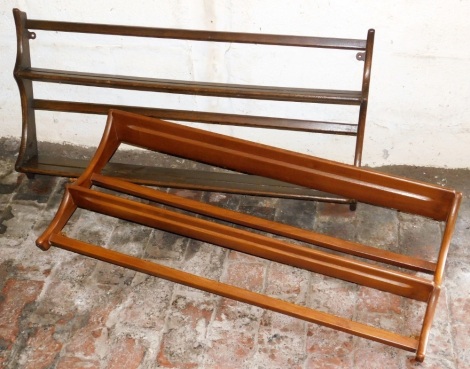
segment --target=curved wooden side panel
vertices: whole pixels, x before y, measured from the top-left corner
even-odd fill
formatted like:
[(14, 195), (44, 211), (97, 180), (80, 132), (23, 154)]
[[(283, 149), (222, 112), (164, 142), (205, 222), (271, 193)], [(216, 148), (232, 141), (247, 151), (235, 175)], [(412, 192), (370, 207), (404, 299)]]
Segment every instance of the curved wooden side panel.
[(33, 81), (21, 78), (19, 75), (22, 70), (27, 69), (31, 67), (31, 62), (29, 40), (35, 37), (34, 33), (29, 32), (26, 27), (27, 17), (26, 13), (14, 8), (13, 13), (15, 22), (17, 39), (17, 52), (13, 75), (17, 83), (20, 95), (22, 116), (22, 130), (21, 139), (18, 157), (15, 166), (16, 170), (22, 172), (24, 164), (32, 158), (37, 157), (38, 153), (35, 116), (33, 105), (34, 96), (33, 91)]
[(91, 188), (91, 178), (92, 174), (101, 171), (111, 158), (115, 152), (119, 145), (115, 131), (113, 126), (111, 117), (109, 117), (101, 140), (97, 150), (88, 167), (75, 183), (68, 185), (65, 191), (64, 196), (57, 212), (50, 224), (40, 237), (36, 240), (36, 245), (43, 250), (47, 250), (51, 247), (50, 239), (52, 235), (61, 232), (64, 227), (77, 208), (77, 207), (69, 191), (69, 187), (78, 187)]

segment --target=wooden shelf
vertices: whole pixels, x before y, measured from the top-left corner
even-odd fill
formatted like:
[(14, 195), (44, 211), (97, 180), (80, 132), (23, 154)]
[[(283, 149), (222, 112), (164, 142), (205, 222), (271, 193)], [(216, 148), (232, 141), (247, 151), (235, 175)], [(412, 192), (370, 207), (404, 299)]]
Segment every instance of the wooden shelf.
[[(237, 173), (230, 173), (183, 169), (168, 168), (126, 164), (111, 162), (104, 168), (104, 173), (113, 177), (125, 179), (134, 183), (156, 186), (218, 192), (235, 193), (248, 195), (271, 196), (284, 198), (327, 201), (348, 204), (352, 201), (338, 196), (284, 182), (251, 175), (245, 175)], [(49, 156), (41, 156), (30, 160), (22, 167), (16, 169), (21, 172), (48, 175), (57, 175), (65, 177), (77, 178), (81, 175), (89, 163), (87, 160), (60, 158)]]
[(305, 132), (357, 136), (358, 124), (334, 122), (328, 122), (296, 119), (269, 117), (219, 113), (196, 111), (143, 107), (123, 105), (102, 104), (52, 100), (35, 99), (32, 103), (34, 109), (38, 110), (68, 112), (77, 113), (107, 115), (110, 109), (122, 110), (162, 119), (191, 122), (209, 123), (213, 124), (262, 128), (267, 128)]
[(21, 69), (14, 73), (16, 77), (33, 81), (79, 85), (134, 90), (181, 94), (239, 98), (316, 103), (350, 105), (360, 105), (362, 101), (362, 91), (334, 90), (312, 89), (284, 87), (260, 86), (229, 84), (185, 81), (162, 79), (100, 74), (46, 69), (34, 68)]

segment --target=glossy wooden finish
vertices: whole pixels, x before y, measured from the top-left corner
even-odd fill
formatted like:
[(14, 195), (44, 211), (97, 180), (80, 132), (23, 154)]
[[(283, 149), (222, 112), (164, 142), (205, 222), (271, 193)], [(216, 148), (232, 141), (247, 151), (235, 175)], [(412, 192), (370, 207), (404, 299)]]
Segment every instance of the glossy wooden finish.
[(70, 22), (47, 21), (41, 20), (27, 20), (26, 27), (30, 29), (50, 31), (112, 35), (157, 38), (178, 39), (200, 41), (223, 42), (230, 42), (271, 45), (323, 48), (364, 51), (366, 47), (366, 41), (362, 40), (333, 38), (311, 37), (245, 33), (190, 30), (179, 29), (157, 28), (126, 26), (102, 24), (89, 24)]
[[(18, 158), (16, 165), (16, 170), (21, 163), (25, 163), (37, 157), (38, 149), (37, 145), (36, 128), (34, 109), (32, 102), (33, 98), (33, 84), (31, 80), (25, 80), (21, 78), (14, 72), (14, 76), (19, 89), (21, 101), (22, 115), (22, 134)], [(32, 35), (26, 27), (27, 17), (24, 12), (14, 11), (17, 39), (17, 54), (14, 71), (24, 70), (31, 68), (31, 60), (29, 42)]]
[[(119, 109), (164, 119), (215, 124), (288, 130), (315, 133), (355, 136), (354, 165), (360, 166), (361, 162), (367, 109), (374, 38), (374, 30), (369, 30), (366, 40), (262, 34), (155, 28), (53, 21), (28, 19), (24, 12), (13, 9), (18, 40), (17, 57), (14, 74), (19, 86), (23, 111), (23, 133), (21, 149), (16, 165), (16, 170), (31, 174), (35, 173), (76, 177), (85, 169), (87, 163), (59, 158), (52, 159), (47, 153), (38, 153), (36, 140), (34, 114), (39, 110), (70, 112), (82, 114), (106, 114), (111, 109)], [(30, 64), (29, 41), (37, 36), (33, 31), (50, 32), (63, 32), (189, 40), (196, 42), (222, 42), (263, 45), (276, 45), (284, 47), (298, 47), (358, 51), (357, 59), (364, 63), (362, 85), (355, 91), (288, 87), (241, 85), (150, 78), (77, 72), (70, 70), (56, 70), (36, 68)], [(80, 85), (96, 88), (110, 88), (179, 94), (265, 100), (358, 106), (358, 120), (354, 122), (321, 121), (189, 111), (106, 104), (98, 104), (75, 101), (35, 99), (32, 88), (34, 82)], [(154, 169), (123, 165), (115, 176), (124, 175), (139, 183), (151, 183), (158, 185), (271, 196), (302, 198), (354, 204), (354, 200), (329, 195), (285, 183), (281, 185), (259, 182), (259, 178), (252, 179), (248, 176), (218, 175), (221, 179), (218, 183), (226, 183), (225, 190), (222, 185), (216, 186), (212, 173), (207, 173), (207, 181), (191, 172), (177, 171), (164, 176), (146, 175)], [(160, 177), (160, 182), (151, 182)]]
[(67, 102), (52, 100), (35, 99), (31, 105), (37, 110), (71, 112), (89, 114), (107, 115), (110, 109), (122, 110), (162, 119), (193, 122), (209, 123), (223, 125), (256, 127), (259, 128), (268, 128), (303, 132), (322, 133), (328, 133), (340, 135), (348, 135), (353, 136), (357, 135), (357, 124), (336, 123), (295, 119), (246, 115), (227, 114), (208, 112), (153, 108), (147, 108), (131, 106), (89, 103)]
[(32, 81), (58, 83), (99, 87), (109, 87), (121, 89), (194, 95), (254, 99), (333, 104), (352, 105), (359, 105), (361, 101), (361, 91), (341, 91), (295, 88), (263, 86), (253, 86), (229, 84), (172, 80), (111, 75), (32, 68), (17, 71), (16, 75), (20, 78)]
[(311, 309), (244, 289), (201, 277), (165, 266), (142, 260), (138, 258), (69, 238), (59, 234), (53, 234), (50, 241), (58, 247), (100, 260), (171, 281), (246, 303), (281, 313), (348, 333), (413, 352), (418, 348), (418, 340), (412, 337), (401, 336), (389, 331), (341, 318), (334, 315)]
[[(422, 362), (441, 286), (445, 262), (462, 194), (449, 189), (301, 154), (127, 112), (111, 111), (103, 137), (95, 155), (83, 175), (73, 184), (68, 186), (56, 216), (46, 231), (37, 239), (37, 245), (45, 251), (52, 245), (101, 260), (189, 286), (282, 313), (416, 353), (416, 358)], [(444, 223), (445, 228), (437, 263), (420, 258), (406, 256), (343, 240), (176, 196), (104, 174), (108, 162), (122, 143), (177, 156), (232, 170), (329, 192), (338, 196), (354, 198), (366, 203), (433, 218)], [(225, 284), (193, 275), (70, 238), (61, 232), (76, 208), (81, 208), (199, 240), (223, 247), (337, 278), (426, 303), (427, 307), (420, 337), (416, 339), (366, 325)], [(322, 247), (325, 252), (298, 245), (295, 240)], [(417, 277), (416, 270), (430, 274), (432, 278)], [(212, 220), (222, 220), (238, 227), (228, 226)], [(140, 202), (136, 198), (151, 200), (151, 205)], [(344, 254), (330, 253), (325, 250), (332, 250)], [(403, 269), (398, 271), (390, 266), (398, 266)]]
[(267, 232), (295, 240), (319, 246), (344, 253), (357, 256), (408, 269), (433, 274), (437, 264), (417, 258), (403, 255), (349, 241), (337, 239), (337, 238), (275, 222), (260, 218), (220, 208), (172, 195), (164, 192), (156, 191), (114, 178), (110, 178), (99, 174), (93, 174), (91, 178), (95, 185), (160, 203), (173, 207), (243, 226)]

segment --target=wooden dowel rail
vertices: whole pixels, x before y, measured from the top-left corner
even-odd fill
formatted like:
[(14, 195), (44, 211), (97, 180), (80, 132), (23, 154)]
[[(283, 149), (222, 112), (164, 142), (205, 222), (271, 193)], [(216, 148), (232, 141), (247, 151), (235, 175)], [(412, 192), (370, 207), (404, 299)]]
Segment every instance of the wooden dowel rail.
[(67, 112), (88, 114), (107, 115), (110, 109), (127, 111), (135, 113), (162, 119), (191, 122), (212, 123), (212, 124), (276, 129), (294, 131), (318, 133), (326, 133), (355, 136), (357, 133), (357, 125), (348, 123), (315, 121), (307, 120), (246, 115), (229, 114), (197, 111), (189, 111), (173, 109), (167, 109), (106, 104), (68, 102), (64, 101), (36, 99), (32, 102), (35, 110)]
[(436, 263), (409, 256), (403, 255), (353, 242), (314, 232), (249, 215), (213, 206), (152, 189), (133, 184), (119, 179), (106, 177), (100, 174), (92, 174), (91, 179), (93, 184), (105, 188), (113, 190), (184, 210), (226, 221), (231, 223), (248, 227), (284, 237), (337, 251), (404, 268), (433, 274), (436, 268)]
[(295, 36), (229, 32), (175, 29), (143, 27), (102, 24), (91, 24), (71, 22), (48, 21), (40, 20), (28, 19), (25, 23), (26, 28), (36, 30), (94, 34), (128, 36), (153, 38), (176, 39), (202, 41), (269, 45), (340, 49), (346, 50), (365, 51), (366, 47), (366, 40), (337, 38)]
[(73, 201), (78, 207), (113, 217), (130, 221), (144, 225), (224, 247), (274, 261), (280, 261), (286, 264), (375, 288), (383, 291), (390, 292), (420, 301), (427, 301), (433, 288), (433, 284), (425, 279), (348, 259), (284, 242), (260, 235), (186, 215), (124, 199), (77, 186), (69, 188), (69, 192)]
[(294, 317), (352, 334), (412, 352), (416, 351), (419, 342), (415, 338), (398, 335), (392, 332), (338, 317), (334, 315), (311, 309), (234, 286), (197, 276), (162, 265), (154, 263), (121, 253), (69, 238), (59, 234), (52, 234), (51, 243), (55, 246), (87, 256), (130, 269), (208, 292)]

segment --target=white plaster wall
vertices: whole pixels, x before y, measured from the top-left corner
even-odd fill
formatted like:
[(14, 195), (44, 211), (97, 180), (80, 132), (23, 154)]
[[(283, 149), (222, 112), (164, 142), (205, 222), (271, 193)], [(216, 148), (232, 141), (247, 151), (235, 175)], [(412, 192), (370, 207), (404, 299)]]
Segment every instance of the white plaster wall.
[[(376, 35), (369, 109), (363, 159), (363, 164), (374, 165), (402, 164), (462, 168), (470, 168), (470, 0), (448, 0), (384, 1), (364, 0), (349, 2), (334, 0), (307, 1), (253, 0), (143, 0), (136, 2), (120, 0), (83, 0), (74, 2), (62, 0), (1, 0), (0, 8), (0, 136), (19, 137), (21, 125), (19, 95), (12, 74), (16, 50), (12, 8), (17, 7), (27, 12), (29, 18), (150, 26), (356, 38), (365, 38), (368, 28), (376, 28)], [(62, 34), (38, 33), (38, 38), (33, 42), (33, 65), (51, 68), (72, 69), (110, 73), (253, 84), (276, 84), (289, 86), (357, 88), (362, 64), (354, 60), (354, 54), (338, 60), (336, 53), (318, 53), (295, 49), (288, 53), (285, 48), (262, 47), (252, 48), (245, 45), (219, 44), (215, 46), (189, 42)], [(355, 119), (356, 109), (303, 104), (261, 103), (248, 100), (197, 98), (191, 96), (154, 94), (79, 87), (35, 84), (35, 97), (61, 98), (68, 96), (85, 101), (96, 101), (164, 107), (340, 120)], [(335, 136), (224, 127), (216, 127), (217, 131), (351, 163), (354, 148), (352, 138)], [(104, 124), (105, 117), (41, 112), (37, 116), (39, 140), (87, 145), (98, 143)], [(329, 73), (334, 68), (351, 71), (355, 78), (343, 78), (340, 73)]]

